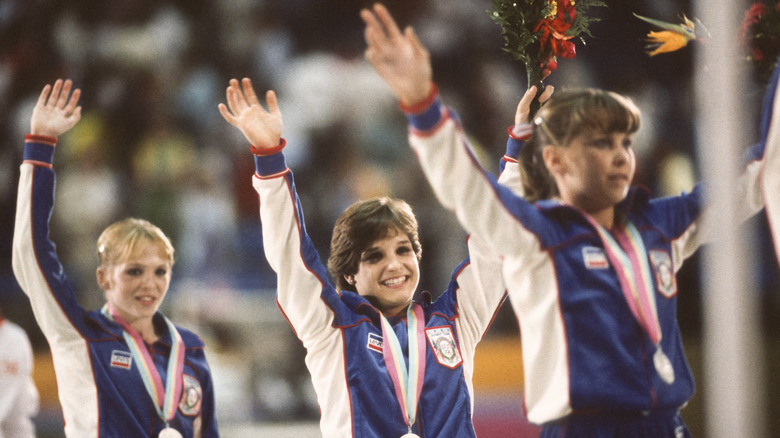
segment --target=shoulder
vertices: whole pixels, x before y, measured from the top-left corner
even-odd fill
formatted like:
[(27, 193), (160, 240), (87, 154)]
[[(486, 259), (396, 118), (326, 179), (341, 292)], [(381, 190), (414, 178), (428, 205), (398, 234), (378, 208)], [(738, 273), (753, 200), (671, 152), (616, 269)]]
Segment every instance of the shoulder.
[(196, 348), (205, 348), (205, 343), (199, 335), (188, 329), (182, 327), (176, 324), (175, 326), (181, 337), (184, 344), (187, 349)]

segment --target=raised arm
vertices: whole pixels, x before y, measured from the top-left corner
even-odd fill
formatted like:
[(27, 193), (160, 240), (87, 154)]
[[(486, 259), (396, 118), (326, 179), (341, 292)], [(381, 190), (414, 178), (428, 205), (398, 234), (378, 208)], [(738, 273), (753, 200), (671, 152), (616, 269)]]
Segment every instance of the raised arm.
[(252, 146), (252, 152), (255, 156), (256, 172), (252, 180), (253, 185), (259, 196), (264, 251), (267, 261), (277, 275), (277, 300), (280, 308), (306, 347), (311, 348), (314, 344), (313, 338), (330, 326), (333, 316), (325, 302), (336, 295), (327, 278), (327, 272), (306, 232), (300, 203), (291, 172), (285, 161), (283, 153), (286, 143), (282, 137), (282, 116), (275, 93), (271, 90), (266, 93), (266, 110), (260, 103), (249, 79), (244, 78), (240, 83), (235, 79), (231, 80), (226, 92), (227, 104), (219, 104), (219, 110), (225, 120), (242, 132)]
[(20, 171), (13, 243), (12, 265), (15, 276), (20, 286), (29, 297), (36, 320), (49, 341), (53, 352), (59, 348), (67, 348), (67, 342), (81, 340), (78, 330), (82, 328), (83, 321), (80, 316), (83, 309), (78, 305), (74, 293), (63, 274), (63, 269), (57, 257), (55, 246), (49, 239), (49, 221), (54, 203), (54, 181), (53, 160), (57, 138), (75, 125), (81, 117), (81, 107), (77, 104), (81, 93), (79, 89), (72, 90), (72, 81), (58, 79), (55, 83), (44, 87), (33, 110), (30, 122), (30, 132), (25, 138), (24, 159)]

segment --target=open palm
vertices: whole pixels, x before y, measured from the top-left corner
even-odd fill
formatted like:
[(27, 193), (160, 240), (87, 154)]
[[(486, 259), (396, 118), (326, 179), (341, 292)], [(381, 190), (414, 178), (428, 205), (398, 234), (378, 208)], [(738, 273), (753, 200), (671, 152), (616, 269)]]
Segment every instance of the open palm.
[(266, 102), (268, 110), (264, 109), (260, 103), (249, 79), (244, 77), (241, 82), (241, 87), (236, 79), (232, 79), (226, 92), (227, 100), (227, 105), (220, 103), (218, 107), (221, 114), (226, 121), (240, 130), (249, 142), (256, 148), (261, 150), (276, 147), (280, 142), (283, 127), (282, 118), (275, 93), (270, 89), (266, 94)]

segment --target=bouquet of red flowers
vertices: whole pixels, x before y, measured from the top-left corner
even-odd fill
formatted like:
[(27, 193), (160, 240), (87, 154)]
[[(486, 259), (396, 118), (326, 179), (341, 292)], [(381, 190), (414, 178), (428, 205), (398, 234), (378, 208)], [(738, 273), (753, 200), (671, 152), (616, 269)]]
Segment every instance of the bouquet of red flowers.
[(588, 9), (595, 6), (607, 6), (603, 0), (493, 0), (494, 11), (488, 11), (494, 21), (501, 26), (504, 43), (503, 50), (515, 59), (523, 62), (526, 68), (529, 87), (535, 84), (541, 93), (541, 81), (557, 68), (557, 57), (572, 58), (577, 54), (572, 39), (577, 38), (585, 42), (581, 34), (592, 36), (588, 26), (599, 19), (587, 15)]
[(780, 1), (764, 1), (754, 3), (745, 13), (743, 21), (738, 34), (739, 41), (746, 53), (746, 58), (752, 67), (757, 80), (763, 84), (767, 83), (777, 62), (780, 51)]

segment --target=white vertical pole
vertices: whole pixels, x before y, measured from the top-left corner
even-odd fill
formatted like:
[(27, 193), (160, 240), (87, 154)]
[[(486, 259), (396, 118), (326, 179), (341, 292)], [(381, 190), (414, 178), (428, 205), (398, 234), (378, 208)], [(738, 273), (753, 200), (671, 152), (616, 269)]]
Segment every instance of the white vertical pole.
[(716, 213), (713, 220), (719, 240), (703, 248), (703, 310), (704, 376), (700, 376), (698, 396), (703, 397), (707, 437), (765, 437), (761, 342), (762, 332), (759, 325), (758, 294), (747, 269), (754, 268), (745, 262), (756, 258), (749, 253), (746, 242), (751, 236), (745, 228), (740, 226), (732, 206), (737, 203), (736, 180), (741, 168), (741, 152), (754, 137), (745, 134), (757, 126), (744, 110), (742, 99), (748, 83), (736, 42), (737, 30), (747, 6), (744, 2), (732, 0), (695, 0), (695, 12), (711, 33), (709, 40), (696, 46), (697, 56), (695, 62), (698, 153), (707, 195), (707, 201)]

